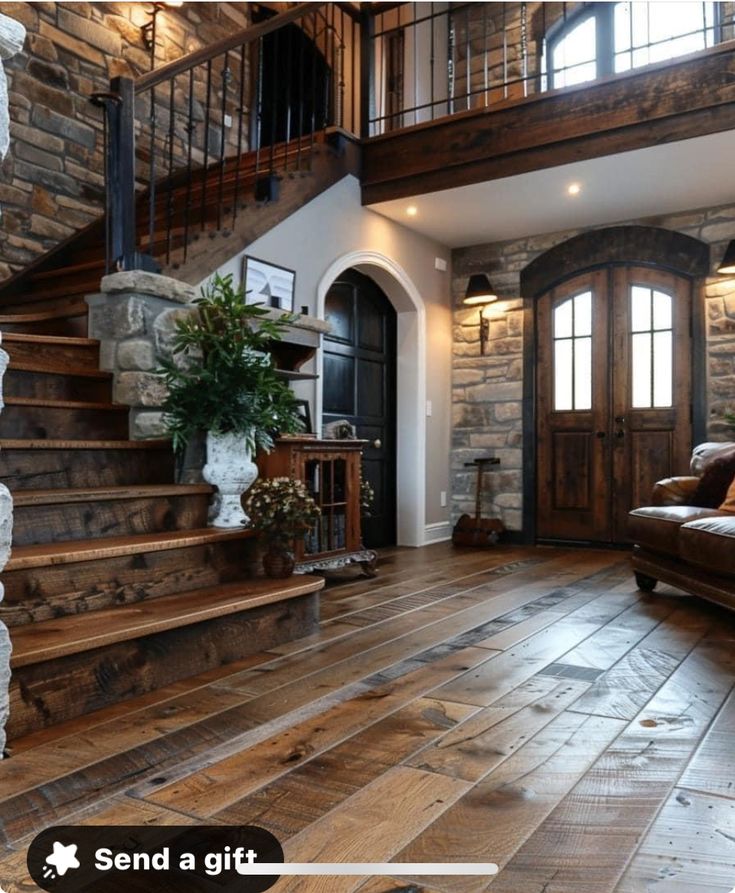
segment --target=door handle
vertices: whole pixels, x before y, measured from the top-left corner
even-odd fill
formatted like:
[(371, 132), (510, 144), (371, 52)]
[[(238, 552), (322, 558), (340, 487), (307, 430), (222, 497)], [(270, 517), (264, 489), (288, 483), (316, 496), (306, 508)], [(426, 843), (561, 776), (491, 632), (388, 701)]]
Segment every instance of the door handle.
[(378, 438), (372, 442), (372, 447), (376, 449), (380, 449), (382, 446), (382, 441)]
[(625, 432), (623, 429), (619, 429), (615, 431), (615, 437), (619, 439), (621, 439), (625, 437)]
[(614, 420), (616, 424), (622, 425), (625, 424), (626, 420), (625, 416), (616, 416)]
[(606, 432), (601, 430), (596, 432), (596, 437), (599, 439), (604, 439), (606, 436)]

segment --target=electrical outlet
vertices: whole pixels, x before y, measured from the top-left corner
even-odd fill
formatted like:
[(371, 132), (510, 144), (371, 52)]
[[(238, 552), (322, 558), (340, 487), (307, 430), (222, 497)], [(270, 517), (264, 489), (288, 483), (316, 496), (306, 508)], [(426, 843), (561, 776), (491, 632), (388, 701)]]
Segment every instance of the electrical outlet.
[(441, 491), (440, 494), (440, 506), (442, 507), (446, 507), (447, 505), (447, 492), (445, 491)]
[(228, 128), (232, 126), (232, 116), (228, 114), (224, 114), (224, 126)]
[(447, 263), (445, 259), (439, 257), (435, 257), (435, 268), (437, 271), (446, 272), (447, 268)]
[(431, 417), (433, 412), (432, 400), (427, 400), (426, 403), (426, 415), (427, 417)]

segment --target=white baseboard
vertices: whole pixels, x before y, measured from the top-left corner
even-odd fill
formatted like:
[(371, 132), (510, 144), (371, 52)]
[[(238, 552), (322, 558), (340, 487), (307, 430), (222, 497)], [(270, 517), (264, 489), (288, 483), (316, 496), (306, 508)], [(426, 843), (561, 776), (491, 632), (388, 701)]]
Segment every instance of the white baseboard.
[(424, 540), (424, 545), (429, 545), (450, 540), (452, 535), (452, 525), (450, 521), (443, 521), (425, 525)]

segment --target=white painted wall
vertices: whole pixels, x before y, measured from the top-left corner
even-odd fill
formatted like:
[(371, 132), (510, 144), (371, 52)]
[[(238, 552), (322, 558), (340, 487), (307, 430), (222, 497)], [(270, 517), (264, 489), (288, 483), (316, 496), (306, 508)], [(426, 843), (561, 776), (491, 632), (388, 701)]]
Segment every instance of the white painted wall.
[[(421, 545), (428, 539), (436, 540), (448, 534), (449, 510), (439, 504), (441, 492), (449, 490), (449, 475), (452, 324), (450, 298), (450, 250), (360, 205), (359, 181), (349, 175), (218, 269), (221, 276), (232, 272), (235, 283), (240, 285), (243, 253), (296, 270), (295, 309), (305, 306), (310, 314), (323, 317), (323, 301), (326, 290), (339, 273), (353, 265), (376, 281), (392, 301), (398, 313), (399, 375), (398, 415), (399, 465), (399, 542), (404, 545)], [(311, 401), (313, 418), (318, 420), (321, 406), (320, 382), (298, 383), (299, 394)], [(436, 271), (435, 258), (445, 260), (447, 272)], [(431, 401), (432, 416), (426, 417), (426, 401)], [(319, 358), (313, 366), (318, 372)]]

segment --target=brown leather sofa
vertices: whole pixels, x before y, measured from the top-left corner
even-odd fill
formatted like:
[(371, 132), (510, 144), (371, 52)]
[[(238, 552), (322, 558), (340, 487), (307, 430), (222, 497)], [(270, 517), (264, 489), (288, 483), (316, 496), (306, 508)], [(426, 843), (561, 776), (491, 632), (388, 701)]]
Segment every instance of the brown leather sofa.
[(635, 545), (632, 560), (637, 585), (643, 590), (652, 592), (659, 580), (735, 610), (735, 514), (714, 509), (697, 507), (687, 504), (696, 487), (705, 462), (724, 449), (732, 448), (734, 444), (706, 443), (696, 447), (692, 455), (690, 476), (669, 478), (657, 483), (654, 488), (651, 506), (637, 509), (629, 513), (628, 526), (629, 537)]

